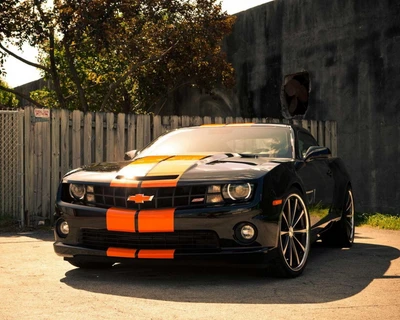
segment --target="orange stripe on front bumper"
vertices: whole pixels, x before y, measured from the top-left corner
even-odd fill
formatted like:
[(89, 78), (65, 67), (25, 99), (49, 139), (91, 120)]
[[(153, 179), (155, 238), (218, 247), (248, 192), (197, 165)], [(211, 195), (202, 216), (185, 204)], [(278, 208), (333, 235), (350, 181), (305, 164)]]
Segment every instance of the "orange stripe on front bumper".
[(144, 210), (139, 212), (138, 217), (138, 232), (174, 232), (174, 215), (175, 209), (159, 209), (155, 210)]
[(134, 258), (145, 259), (174, 259), (175, 249), (142, 249), (144, 250), (111, 247), (107, 249), (106, 255), (109, 257), (128, 258), (136, 259)]
[(108, 247), (107, 253), (106, 253), (108, 257), (114, 257), (131, 258), (135, 258), (136, 253), (137, 251), (136, 249), (132, 249), (118, 248), (110, 247), (109, 249)]
[(163, 250), (139, 250), (138, 254), (138, 258), (149, 259), (174, 259), (174, 254), (175, 250), (173, 249), (165, 249)]
[(111, 231), (134, 232), (136, 231), (135, 226), (135, 217), (136, 211), (131, 210), (114, 208), (109, 208), (106, 213), (106, 222), (107, 230)]

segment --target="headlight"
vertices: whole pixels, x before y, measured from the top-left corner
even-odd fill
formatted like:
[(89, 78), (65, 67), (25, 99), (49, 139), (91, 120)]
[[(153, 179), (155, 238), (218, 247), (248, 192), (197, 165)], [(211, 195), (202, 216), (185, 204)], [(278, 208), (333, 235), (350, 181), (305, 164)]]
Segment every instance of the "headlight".
[(223, 186), (222, 194), (224, 198), (224, 199), (239, 200), (245, 200), (250, 198), (252, 194), (253, 190), (253, 185), (249, 183), (243, 183), (241, 184), (228, 184)]
[(81, 200), (84, 198), (86, 191), (85, 186), (80, 184), (70, 184), (69, 189), (71, 197), (72, 197), (77, 200)]

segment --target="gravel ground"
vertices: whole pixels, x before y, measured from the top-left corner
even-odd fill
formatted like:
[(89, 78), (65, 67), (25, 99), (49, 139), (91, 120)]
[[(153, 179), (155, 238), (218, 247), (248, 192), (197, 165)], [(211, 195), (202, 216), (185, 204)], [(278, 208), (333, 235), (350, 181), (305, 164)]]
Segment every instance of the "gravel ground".
[(357, 229), (355, 244), (351, 250), (325, 248), (318, 244), (313, 247), (305, 273), (297, 279), (278, 279), (266, 276), (263, 270), (225, 265), (202, 265), (155, 262), (143, 262), (125, 265), (116, 265), (111, 270), (89, 271), (76, 269), (54, 254), (52, 246), (52, 234), (47, 231), (39, 231), (20, 233), (0, 233), (0, 319), (4, 320), (27, 319), (181, 319), (338, 319), (400, 319), (400, 231), (388, 231), (363, 227)]

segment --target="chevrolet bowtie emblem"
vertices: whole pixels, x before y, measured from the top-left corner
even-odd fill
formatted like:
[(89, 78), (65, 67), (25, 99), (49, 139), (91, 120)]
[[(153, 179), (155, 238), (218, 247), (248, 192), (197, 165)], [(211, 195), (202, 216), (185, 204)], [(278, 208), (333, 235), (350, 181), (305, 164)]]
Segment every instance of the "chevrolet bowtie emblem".
[(142, 194), (135, 194), (137, 195), (132, 195), (128, 197), (127, 201), (134, 201), (136, 203), (144, 203), (146, 201), (153, 201), (151, 200), (155, 197), (153, 195), (149, 196)]

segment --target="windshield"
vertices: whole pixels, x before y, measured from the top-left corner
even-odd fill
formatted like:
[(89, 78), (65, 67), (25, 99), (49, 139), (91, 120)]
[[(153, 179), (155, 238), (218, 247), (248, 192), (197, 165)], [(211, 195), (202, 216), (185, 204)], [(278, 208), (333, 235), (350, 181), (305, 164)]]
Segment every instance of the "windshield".
[(225, 126), (217, 127), (201, 127), (185, 128), (173, 131), (160, 137), (143, 150), (140, 154), (140, 157), (152, 155), (175, 155), (203, 153), (214, 153), (218, 152), (229, 153), (238, 153), (244, 155), (253, 155), (278, 158), (293, 158), (293, 150), (291, 140), (291, 132), (289, 127), (245, 126)]

